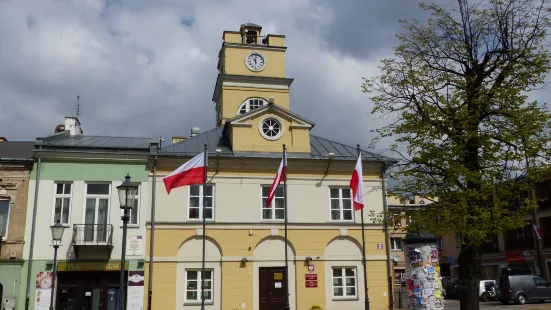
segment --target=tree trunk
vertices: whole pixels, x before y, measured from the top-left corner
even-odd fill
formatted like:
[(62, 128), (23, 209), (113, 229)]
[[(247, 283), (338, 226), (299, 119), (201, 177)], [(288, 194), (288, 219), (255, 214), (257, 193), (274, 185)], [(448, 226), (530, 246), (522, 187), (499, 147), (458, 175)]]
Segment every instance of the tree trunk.
[(462, 247), (462, 248), (458, 258), (459, 270), (459, 288), (460, 310), (479, 310), (479, 286), (481, 267), (481, 255), (479, 247), (475, 247), (466, 245)]

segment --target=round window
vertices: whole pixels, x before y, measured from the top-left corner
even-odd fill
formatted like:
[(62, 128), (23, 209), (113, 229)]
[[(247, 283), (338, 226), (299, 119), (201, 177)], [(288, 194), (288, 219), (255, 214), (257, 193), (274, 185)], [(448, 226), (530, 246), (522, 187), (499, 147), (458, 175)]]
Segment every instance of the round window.
[(274, 118), (270, 117), (265, 119), (261, 122), (260, 128), (259, 128), (261, 133), (265, 138), (270, 140), (274, 140), (278, 139), (281, 135), (283, 130), (282, 125), (280, 121)]

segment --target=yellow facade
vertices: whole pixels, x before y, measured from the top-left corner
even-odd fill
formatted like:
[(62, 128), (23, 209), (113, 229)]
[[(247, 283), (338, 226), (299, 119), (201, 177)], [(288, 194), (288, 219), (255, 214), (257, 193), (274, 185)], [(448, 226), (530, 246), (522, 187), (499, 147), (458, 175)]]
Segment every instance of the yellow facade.
[[(388, 309), (390, 292), (387, 255), (381, 245), (386, 243), (382, 224), (369, 221), (369, 216), (364, 213), (367, 275), (363, 273), (362, 260), (361, 212), (348, 210), (342, 206), (352, 198), (345, 196), (355, 164), (355, 149), (342, 145), (325, 153), (314, 153), (315, 143), (337, 144), (311, 136), (314, 123), (290, 111), (289, 87), (292, 80), (285, 77), (284, 36), (276, 35), (261, 36), (259, 25), (244, 24), (239, 32), (225, 31), (218, 64), (219, 74), (213, 98), (216, 106), (218, 131), (187, 139), (161, 150), (155, 163), (157, 178), (150, 180), (156, 184), (156, 202), (155, 241), (153, 263), (153, 292), (151, 309), (200, 309), (193, 294), (195, 282), (190, 284), (188, 277), (201, 268), (202, 249), (205, 249), (205, 270), (210, 270), (209, 300), (205, 309), (228, 310), (244, 309), (262, 310), (266, 289), (276, 292), (283, 284), (289, 287), (290, 310), (308, 310), (315, 304), (325, 310), (364, 309), (364, 277), (367, 277), (370, 305), (373, 310)], [(161, 178), (169, 174), (193, 156), (189, 150), (201, 143), (212, 143), (212, 139), (220, 139), (209, 150), (207, 185), (212, 186), (212, 216), (206, 225), (205, 246), (202, 245), (203, 231), (201, 223), (189, 212), (195, 205), (190, 187), (175, 189), (170, 196), (166, 194)], [(277, 217), (266, 219), (264, 190), (271, 185), (280, 163), (282, 147), (285, 143), (289, 155), (287, 208), (288, 242), (286, 247), (283, 221)], [(367, 209), (378, 213), (382, 211), (381, 162), (374, 160), (364, 164), (364, 190)], [(266, 287), (262, 272), (272, 268), (283, 268), (285, 261), (284, 248), (288, 249), (289, 278), (280, 280), (277, 270), (273, 273), (274, 287)], [(241, 105), (251, 98), (263, 98), (265, 105), (248, 109), (243, 115), (239, 112)], [(339, 220), (334, 219), (334, 190), (339, 191)], [(346, 284), (334, 284), (340, 271), (347, 274)], [(251, 53), (262, 58), (260, 65), (250, 59)], [(343, 214), (350, 211), (352, 215), (347, 220)], [(151, 236), (149, 225), (147, 239)]]

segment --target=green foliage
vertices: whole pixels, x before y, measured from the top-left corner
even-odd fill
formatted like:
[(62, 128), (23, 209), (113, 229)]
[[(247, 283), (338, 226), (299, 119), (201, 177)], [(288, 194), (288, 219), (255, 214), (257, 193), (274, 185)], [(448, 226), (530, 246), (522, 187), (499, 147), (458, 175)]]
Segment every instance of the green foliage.
[(466, 0), (459, 0), (446, 7), (421, 2), (420, 7), (432, 15), (426, 24), (415, 21), (402, 21), (405, 30), (396, 37), (400, 40), (393, 57), (382, 61), (380, 77), (364, 79), (363, 90), (370, 95), (374, 105), (373, 114), (390, 115), (393, 122), (377, 131), (378, 139), (391, 137), (395, 142), (391, 147), (403, 160), (396, 173), (402, 180), (394, 190), (397, 193), (427, 197), (438, 197), (435, 203), (412, 215), (413, 222), (409, 229), (421, 229), (439, 235), (462, 234), (464, 245), (475, 246), (485, 243), (489, 235), (524, 226), (523, 217), (536, 206), (535, 202), (520, 197), (520, 192), (528, 190), (529, 184), (516, 177), (527, 174), (535, 182), (546, 176), (551, 124), (551, 116), (546, 106), (530, 98), (530, 92), (545, 82), (545, 76), (551, 68), (551, 59), (545, 42), (549, 23), (549, 0), (491, 0), (473, 3)]

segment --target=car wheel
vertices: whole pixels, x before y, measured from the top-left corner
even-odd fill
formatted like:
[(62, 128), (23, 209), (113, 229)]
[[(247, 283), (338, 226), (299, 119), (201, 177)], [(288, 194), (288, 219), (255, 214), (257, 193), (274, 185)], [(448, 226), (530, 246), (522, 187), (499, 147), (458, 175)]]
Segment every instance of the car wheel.
[(481, 296), (481, 301), (485, 302), (489, 301), (490, 297), (490, 295), (488, 293), (484, 292)]
[(516, 300), (516, 304), (524, 305), (526, 302), (526, 296), (522, 294), (518, 294)]

